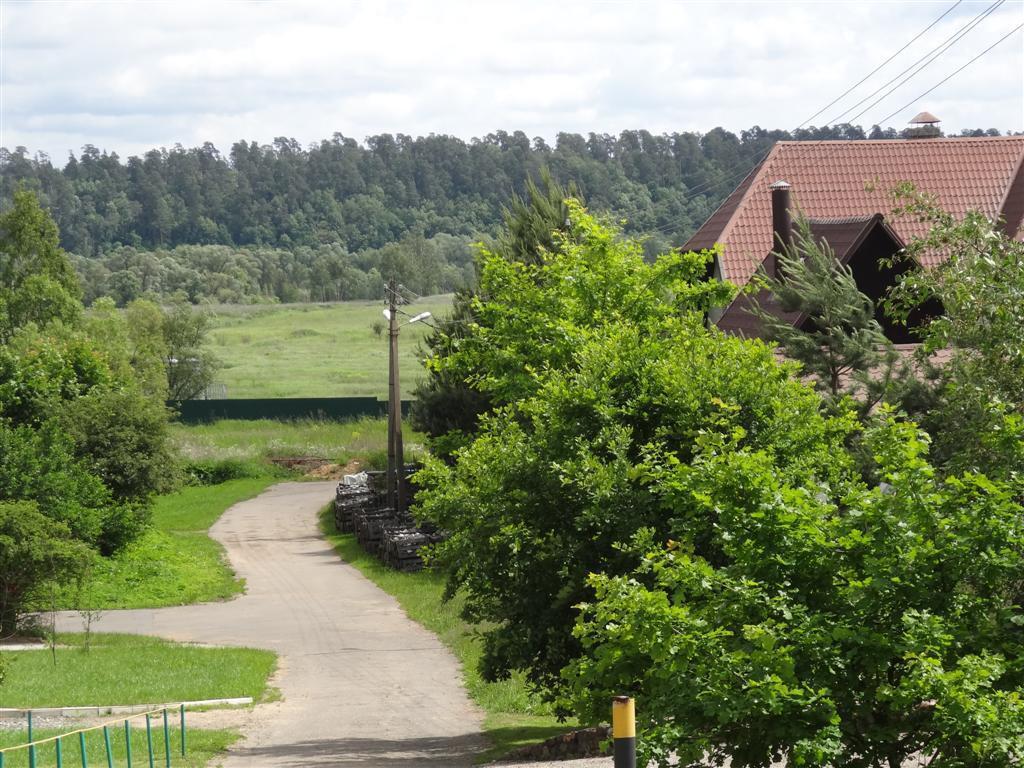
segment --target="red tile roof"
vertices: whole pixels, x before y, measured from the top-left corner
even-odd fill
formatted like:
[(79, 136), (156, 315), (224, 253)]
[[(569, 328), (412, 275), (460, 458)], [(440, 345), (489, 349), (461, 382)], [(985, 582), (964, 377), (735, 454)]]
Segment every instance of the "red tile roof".
[[(745, 284), (773, 247), (770, 183), (783, 179), (791, 184), (793, 204), (806, 216), (817, 218), (857, 217), (892, 211), (891, 190), (901, 181), (912, 181), (919, 190), (933, 194), (941, 208), (959, 218), (972, 209), (991, 217), (1005, 216), (1008, 231), (1019, 236), (1024, 210), (1024, 136), (865, 141), (779, 142), (688, 242), (684, 249), (702, 249), (720, 241), (725, 249), (720, 268), (722, 277), (739, 285)], [(927, 225), (905, 218), (887, 221), (904, 242), (927, 232)]]

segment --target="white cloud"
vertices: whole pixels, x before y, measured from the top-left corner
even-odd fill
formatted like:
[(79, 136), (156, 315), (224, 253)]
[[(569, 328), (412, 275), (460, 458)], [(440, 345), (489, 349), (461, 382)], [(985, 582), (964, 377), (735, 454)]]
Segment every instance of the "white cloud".
[[(339, 132), (358, 138), (378, 132), (447, 133), (469, 138), (504, 128), (552, 139), (558, 131), (614, 132), (631, 127), (662, 131), (794, 127), (881, 62), (952, 4), (952, 0), (913, 2), (558, 2), (314, 2), (23, 2), (0, 0), (0, 49), (3, 60), (0, 144), (44, 150), (59, 158), (88, 142), (127, 155), (155, 147), (212, 141), (225, 152), (238, 138), (268, 142), (277, 136), (293, 136), (305, 144)], [(1024, 130), (1024, 35), (1018, 33), (942, 87), (888, 122), (898, 127), (922, 107), (938, 113), (948, 131), (970, 126)], [(904, 87), (856, 120), (867, 127), (931, 86), (1024, 20), (1022, 0), (1012, 0)], [(876, 77), (814, 123), (834, 117), (962, 26), (989, 3), (966, 1)]]

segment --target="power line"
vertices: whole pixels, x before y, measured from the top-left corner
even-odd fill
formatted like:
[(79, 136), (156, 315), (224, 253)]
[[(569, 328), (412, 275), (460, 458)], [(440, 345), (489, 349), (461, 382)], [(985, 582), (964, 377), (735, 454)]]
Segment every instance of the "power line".
[(957, 7), (961, 4), (962, 0), (957, 0), (954, 4), (898, 50), (864, 77), (831, 102), (819, 110), (796, 127), (798, 129), (809, 123), (814, 119), (837, 103), (869, 79), (892, 61), (937, 24)]
[[(875, 74), (930, 30), (957, 7), (961, 4), (962, 0), (957, 0), (953, 4), (897, 51), (876, 67), (866, 76), (845, 91), (841, 95), (796, 126), (795, 131), (803, 127), (820, 114), (850, 93)], [(732, 183), (746, 176), (764, 160), (771, 151), (770, 146), (747, 168), (717, 181), (707, 182), (688, 189), (681, 201), (686, 202), (702, 194), (728, 183)], [(651, 231), (663, 233), (668, 232), (673, 226), (665, 225)], [(928, 52), (925, 57), (932, 54), (949, 40), (948, 39)], [(1002, 4), (1006, 0), (996, 0), (994, 7)], [(906, 69), (896, 76), (898, 77), (905, 73)], [(869, 98), (879, 91), (877, 90), (866, 98)], [(833, 125), (835, 119), (826, 124)], [(954, 36), (964, 29), (963, 26)], [(859, 106), (864, 100), (853, 106)], [(969, 26), (973, 21), (964, 26)], [(920, 60), (911, 66), (915, 66)]]
[(998, 0), (994, 4), (984, 11), (959, 32), (938, 47), (938, 51), (933, 54), (927, 54), (880, 88), (842, 114), (844, 115), (862, 104), (926, 58), (927, 60), (879, 98), (847, 121), (848, 122), (858, 119), (866, 112), (876, 106), (918, 74), (976, 27), (1003, 4), (1006, 0)]
[[(851, 120), (857, 119), (867, 111), (915, 76), (939, 56), (944, 53), (964, 36), (973, 29), (1005, 2), (1005, 0), (997, 0), (942, 43), (935, 47), (912, 65), (896, 76), (898, 78), (923, 60), (932, 57), (927, 62), (912, 73), (899, 84), (888, 92), (880, 99), (876, 101), (866, 109), (854, 116)], [(704, 189), (699, 191), (699, 187), (692, 188), (681, 198), (681, 202), (687, 202), (701, 194), (705, 194), (711, 190), (729, 183), (734, 183), (738, 180), (747, 176), (767, 157), (773, 147), (769, 147), (766, 151), (762, 153), (752, 165), (719, 181), (709, 185)], [(934, 90), (974, 61), (987, 53), (1006, 38), (1004, 37), (988, 48), (962, 67), (952, 73), (946, 78), (918, 97), (915, 101)], [(671, 223), (647, 231), (668, 234), (682, 219), (678, 219)], [(959, 4), (959, 0), (955, 4), (914, 38), (915, 41), (926, 31), (931, 28)], [(893, 79), (856, 104), (853, 108), (861, 104), (897, 78)], [(898, 110), (873, 124), (883, 123), (906, 107), (902, 107)], [(821, 144), (826, 139), (819, 139), (816, 143)], [(1016, 29), (1009, 33), (1006, 37), (1011, 36)], [(886, 63), (894, 58), (890, 57)], [(793, 130), (798, 130), (802, 125)], [(881, 68), (877, 67), (875, 71)]]
[(954, 71), (930, 88), (917, 96), (917, 97), (885, 117), (879, 122), (884, 122), (890, 119), (897, 114), (910, 106), (942, 85), (954, 76), (983, 56), (1017, 32), (1024, 29), (1024, 22), (1009, 32), (990, 46)]

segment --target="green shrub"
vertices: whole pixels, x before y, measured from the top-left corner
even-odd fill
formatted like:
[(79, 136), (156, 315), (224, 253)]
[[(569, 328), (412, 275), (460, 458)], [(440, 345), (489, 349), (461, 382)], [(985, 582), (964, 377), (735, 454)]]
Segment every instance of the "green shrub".
[(173, 464), (168, 438), (167, 412), (163, 405), (131, 388), (95, 388), (87, 394), (64, 403), (60, 416), (61, 426), (74, 442), (76, 452), (104, 482), (116, 500), (138, 504), (147, 502), (152, 494), (169, 491), (173, 484), (173, 473), (167, 469)]
[(1024, 513), (1007, 486), (970, 474), (939, 481), (925, 457), (926, 443), (913, 426), (888, 420), (864, 436), (883, 483), (832, 482), (784, 473), (770, 453), (733, 440), (710, 442), (691, 465), (664, 466), (656, 481), (671, 494), (675, 516), (669, 536), (638, 535), (633, 546), (649, 554), (632, 574), (590, 576), (597, 598), (585, 606), (575, 634), (585, 649), (565, 675), (573, 687), (572, 705), (586, 717), (603, 717), (611, 694), (637, 696), (644, 756), (662, 765), (730, 764), (737, 767), (785, 764), (839, 768), (898, 768), (912, 758), (935, 768), (996, 768), (1018, 764), (1024, 752), (1024, 620), (1019, 589), (1024, 580)]
[(237, 479), (262, 477), (280, 472), (277, 468), (249, 460), (235, 459), (210, 459), (189, 461), (184, 464), (183, 471), (187, 482), (192, 485), (218, 485), (227, 481)]
[(15, 635), (23, 613), (42, 586), (48, 582), (69, 581), (84, 571), (93, 553), (84, 543), (74, 539), (68, 526), (41, 513), (35, 502), (0, 502), (0, 637)]
[(66, 526), (70, 533), (91, 546), (99, 547), (106, 534), (117, 528), (115, 518), (121, 514), (118, 504), (114, 503), (108, 490), (99, 478), (91, 473), (83, 461), (75, 456), (74, 447), (58, 425), (51, 421), (35, 429), (25, 426), (11, 427), (0, 419), (0, 501), (34, 501), (45, 516)]

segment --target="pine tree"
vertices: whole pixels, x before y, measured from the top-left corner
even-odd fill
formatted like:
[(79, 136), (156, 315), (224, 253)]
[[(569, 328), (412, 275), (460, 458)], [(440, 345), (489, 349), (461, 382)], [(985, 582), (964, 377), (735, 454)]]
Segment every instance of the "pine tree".
[(863, 418), (887, 395), (900, 373), (900, 357), (877, 320), (873, 301), (860, 291), (849, 267), (839, 262), (828, 243), (815, 237), (805, 219), (796, 222), (793, 243), (776, 250), (777, 276), (761, 275), (756, 284), (770, 294), (777, 311), (755, 299), (754, 310), (762, 325), (764, 338), (777, 344), (786, 357), (801, 364), (803, 373), (833, 408), (845, 397), (852, 397)]

